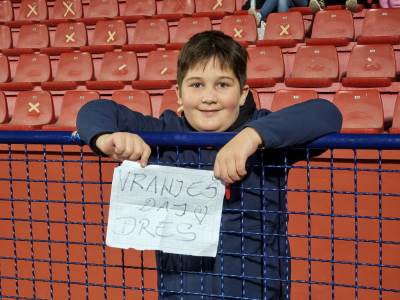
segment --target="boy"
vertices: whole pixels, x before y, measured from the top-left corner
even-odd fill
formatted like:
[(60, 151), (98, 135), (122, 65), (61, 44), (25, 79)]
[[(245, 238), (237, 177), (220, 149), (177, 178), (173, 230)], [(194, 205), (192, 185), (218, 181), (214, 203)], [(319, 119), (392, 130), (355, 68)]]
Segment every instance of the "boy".
[[(326, 134), (336, 132), (341, 128), (341, 116), (336, 107), (326, 100), (312, 100), (272, 113), (266, 110), (255, 110), (254, 102), (248, 96), (249, 88), (246, 84), (247, 51), (241, 45), (219, 31), (208, 31), (194, 35), (182, 49), (178, 60), (177, 83), (178, 102), (184, 112), (181, 118), (171, 111), (167, 111), (158, 119), (135, 112), (108, 100), (97, 100), (84, 106), (78, 114), (77, 125), (79, 135), (95, 152), (110, 156), (116, 160), (128, 159), (140, 162), (143, 167), (147, 165), (152, 149), (134, 132), (191, 132), (196, 131), (209, 132), (237, 131), (235, 137), (218, 151), (214, 149), (202, 149), (199, 154), (196, 150), (189, 149), (178, 152), (174, 149), (161, 150), (157, 159), (163, 163), (172, 164), (177, 161), (188, 165), (202, 163), (205, 168), (213, 168), (215, 176), (230, 184), (231, 198), (224, 202), (224, 211), (221, 222), (221, 232), (217, 258), (195, 257), (157, 252), (158, 286), (160, 299), (208, 299), (212, 298), (281, 299), (290, 297), (290, 270), (285, 199), (285, 170), (276, 166), (289, 165), (304, 157), (302, 153), (288, 151), (286, 160), (284, 151), (277, 148), (303, 144)], [(266, 151), (255, 153), (260, 146), (264, 146)]]

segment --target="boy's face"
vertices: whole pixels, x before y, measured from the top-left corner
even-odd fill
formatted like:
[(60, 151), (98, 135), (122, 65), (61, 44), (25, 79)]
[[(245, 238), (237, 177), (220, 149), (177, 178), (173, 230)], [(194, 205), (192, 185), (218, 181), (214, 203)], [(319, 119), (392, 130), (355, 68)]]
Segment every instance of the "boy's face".
[(249, 89), (246, 84), (241, 91), (239, 82), (232, 70), (229, 68), (222, 69), (219, 60), (211, 59), (204, 64), (200, 63), (189, 69), (182, 82), (181, 86), (177, 88), (178, 100), (178, 104), (183, 106), (185, 117), (193, 128), (199, 131), (217, 132), (224, 131), (230, 127), (238, 117), (240, 106), (244, 105)]

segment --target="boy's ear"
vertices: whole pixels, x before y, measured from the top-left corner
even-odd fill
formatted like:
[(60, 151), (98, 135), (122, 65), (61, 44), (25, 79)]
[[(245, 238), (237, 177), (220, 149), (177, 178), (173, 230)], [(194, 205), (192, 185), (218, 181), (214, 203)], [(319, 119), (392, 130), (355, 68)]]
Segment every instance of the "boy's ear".
[(247, 84), (242, 88), (242, 92), (240, 96), (240, 103), (239, 101), (240, 106), (243, 106), (245, 102), (250, 89), (249, 90), (249, 86)]
[(181, 101), (179, 86), (177, 85), (176, 84), (175, 88), (177, 96), (177, 103), (180, 105), (182, 105), (182, 99)]

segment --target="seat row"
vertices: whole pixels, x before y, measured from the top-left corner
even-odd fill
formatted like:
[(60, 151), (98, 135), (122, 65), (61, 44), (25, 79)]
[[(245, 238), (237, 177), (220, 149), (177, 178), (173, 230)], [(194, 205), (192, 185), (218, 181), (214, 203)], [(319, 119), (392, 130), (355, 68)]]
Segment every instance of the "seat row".
[[(7, 56), (0, 55), (0, 90), (31, 90), (40, 85), (43, 90), (63, 90), (74, 89), (79, 85), (85, 85), (90, 89), (121, 89), (127, 85), (131, 85), (136, 89), (168, 89), (176, 82), (177, 63), (179, 50), (157, 50), (149, 52), (148, 56), (140, 62), (134, 51), (116, 51), (106, 52), (101, 59), (93, 59), (91, 54), (87, 52), (66, 52), (61, 54), (58, 59), (52, 59), (46, 54), (41, 53), (27, 54), (22, 54), (15, 66), (14, 62), (9, 61)], [(330, 45), (300, 47), (294, 55), (294, 62), (288, 67), (289, 60), (284, 61), (281, 50), (278, 46), (264, 47), (248, 47), (249, 59), (247, 70), (248, 83), (250, 87), (257, 88), (273, 87), (277, 82), (284, 82), (286, 86), (291, 87), (320, 88), (329, 87), (334, 83), (341, 82), (343, 86), (356, 87), (387, 87), (397, 81), (395, 52), (390, 44), (374, 44), (370, 45), (356, 45), (351, 52), (344, 76), (340, 70), (338, 54), (335, 47)], [(10, 71), (10, 63), (13, 63), (14, 75)], [(285, 70), (290, 70), (287, 75)]]
[[(84, 104), (100, 97), (98, 91), (66, 91), (63, 97), (59, 116), (56, 118), (51, 92), (43, 91), (24, 91), (17, 94), (12, 117), (8, 110), (8, 101), (4, 94), (0, 92), (0, 130), (34, 130), (38, 129), (47, 130), (74, 131), (77, 113)], [(343, 133), (383, 133), (384, 125), (383, 107), (380, 93), (376, 90), (360, 90), (358, 91), (337, 91), (332, 101), (339, 108), (343, 115)], [(157, 115), (167, 109), (177, 112), (178, 107), (176, 94), (175, 90), (166, 90), (163, 94), (160, 108), (158, 114), (153, 110), (150, 95), (145, 91), (131, 90), (115, 91), (112, 95), (111, 99), (145, 115)], [(311, 99), (319, 98), (315, 90), (280, 90), (274, 94), (271, 110), (275, 111)], [(392, 133), (400, 133), (400, 94), (399, 94), (394, 108), (392, 127), (388, 130)], [(263, 107), (260, 103), (257, 92), (253, 90), (254, 99), (258, 108)]]
[(88, 4), (79, 0), (56, 0), (52, 3), (45, 0), (21, 0), (20, 6), (14, 6), (10, 0), (2, 0), (0, 3), (0, 21), (15, 27), (19, 26), (28, 22), (39, 22), (53, 24), (67, 20), (80, 20), (88, 24), (92, 24), (97, 20), (103, 18), (118, 18), (130, 22), (135, 22), (144, 17), (162, 17), (171, 21), (175, 21), (184, 16), (208, 16), (212, 18), (220, 18), (227, 14), (232, 14), (237, 10), (236, 5), (236, 0), (187, 0), (183, 1), (169, 0), (164, 0), (161, 2), (154, 0), (129, 0), (119, 3), (119, 0), (90, 0)]

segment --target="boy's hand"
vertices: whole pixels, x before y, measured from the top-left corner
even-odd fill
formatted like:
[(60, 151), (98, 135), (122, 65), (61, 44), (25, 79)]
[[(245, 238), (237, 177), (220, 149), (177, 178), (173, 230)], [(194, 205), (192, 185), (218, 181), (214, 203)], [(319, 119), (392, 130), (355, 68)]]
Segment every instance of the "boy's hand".
[(135, 161), (139, 161), (139, 162), (143, 168), (147, 165), (148, 161), (151, 151), (150, 147), (144, 142), (142, 138), (135, 134), (124, 132), (118, 132), (110, 134), (104, 134), (99, 136), (96, 141), (96, 145), (100, 151), (117, 161), (130, 160)]
[(255, 129), (248, 127), (241, 131), (223, 147), (218, 151), (214, 166), (214, 176), (222, 180), (227, 184), (229, 184), (242, 179), (247, 174), (246, 169), (246, 162), (248, 157), (252, 155), (262, 143), (262, 139)]

